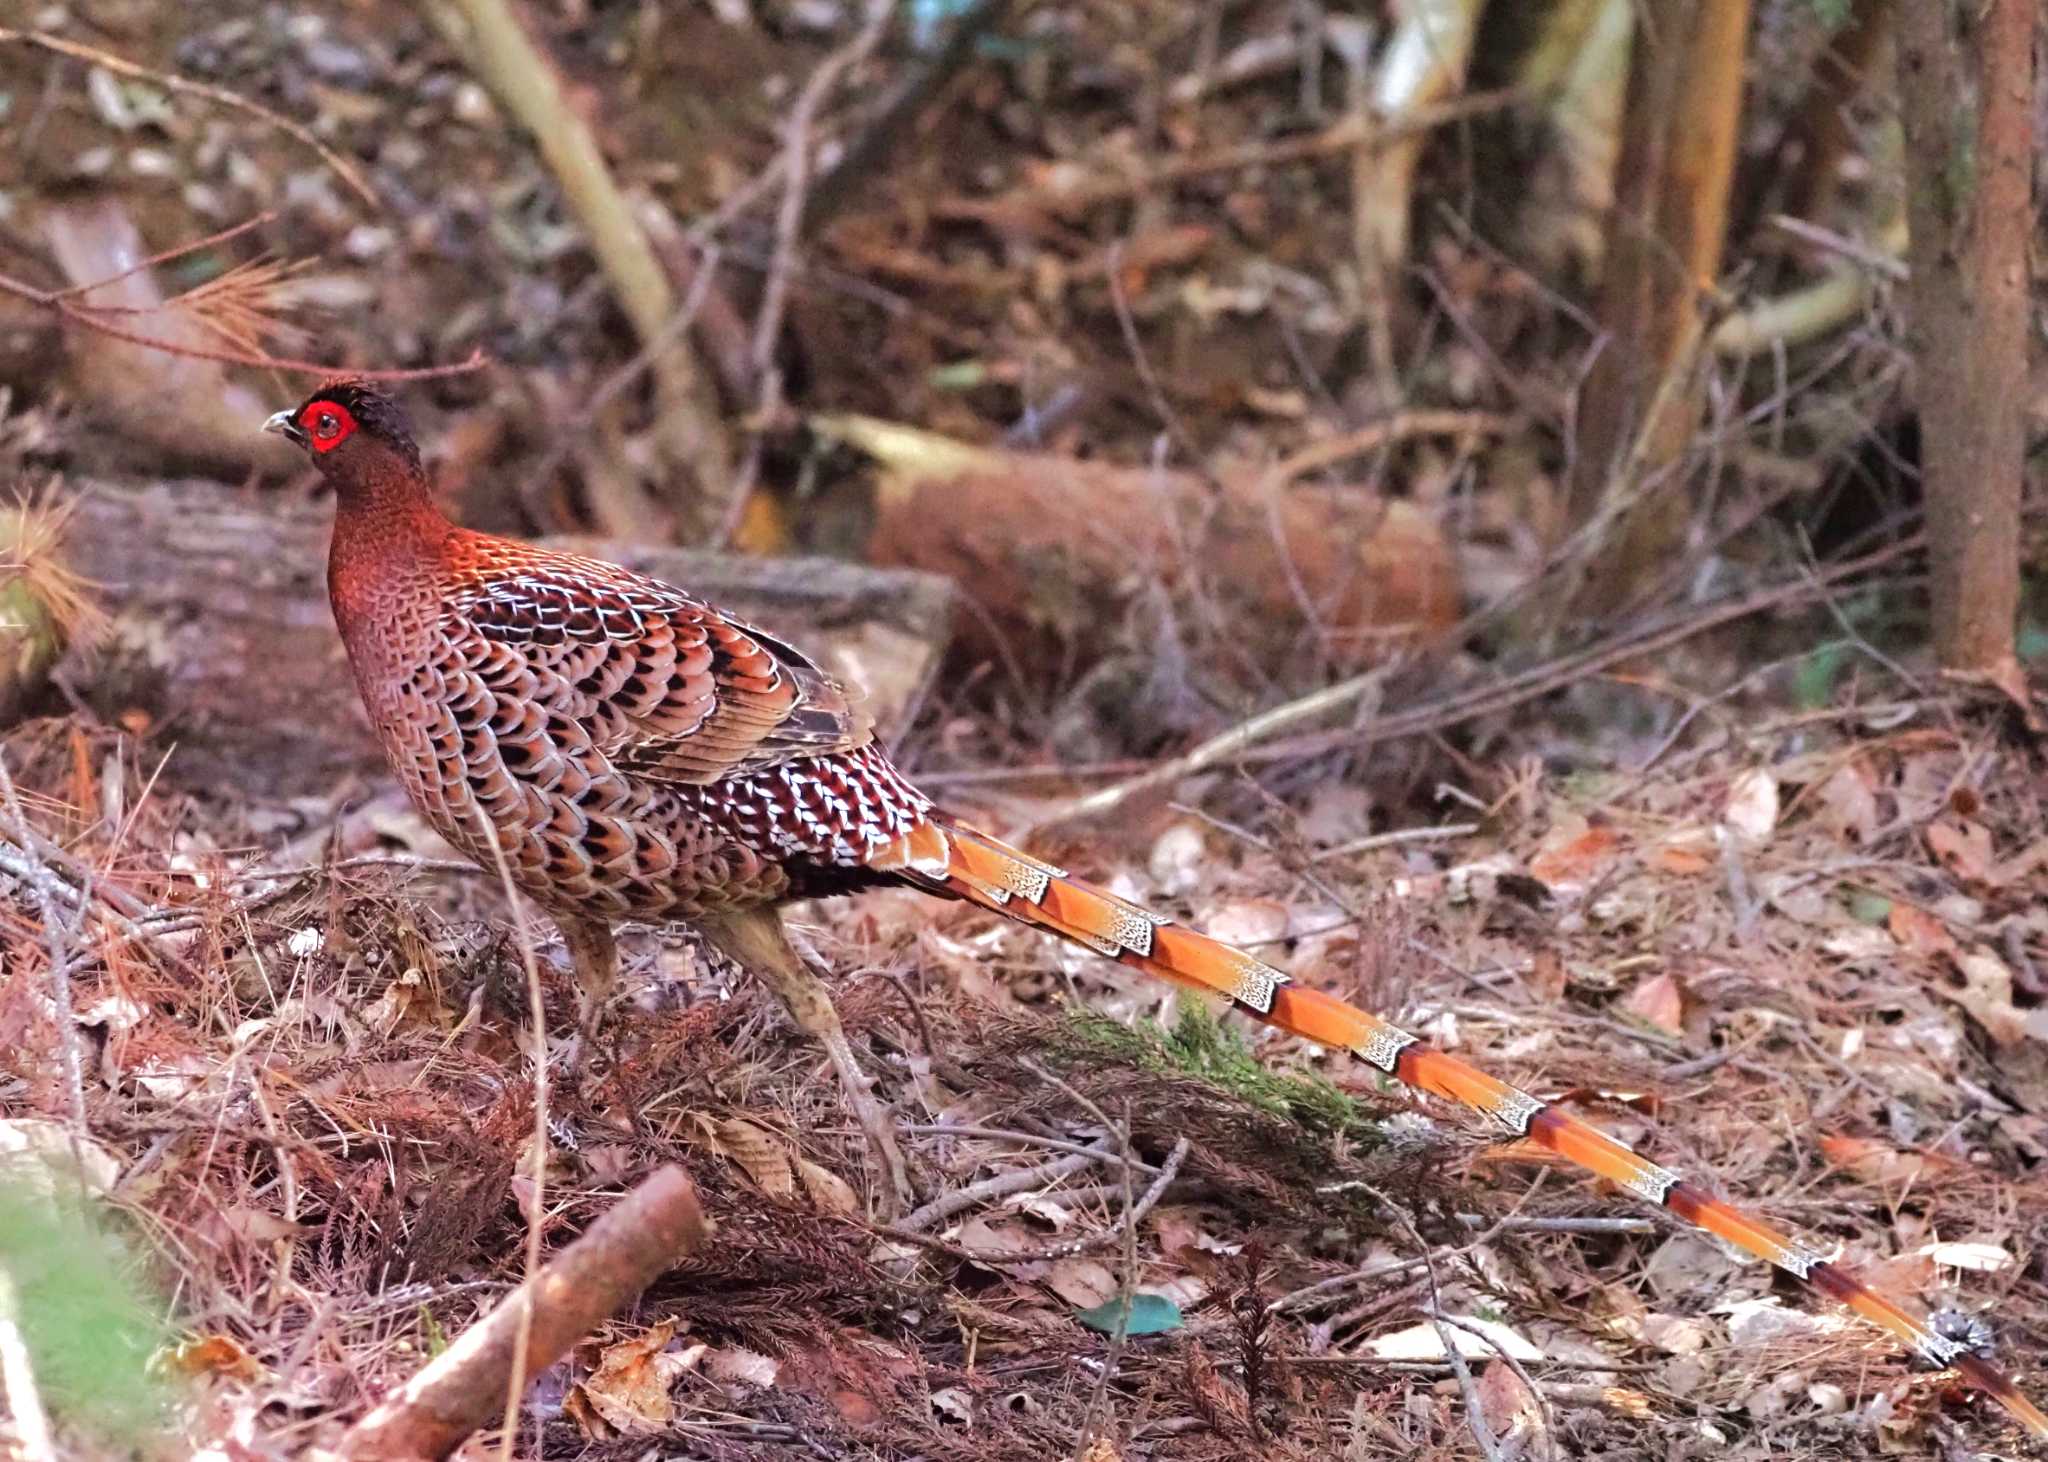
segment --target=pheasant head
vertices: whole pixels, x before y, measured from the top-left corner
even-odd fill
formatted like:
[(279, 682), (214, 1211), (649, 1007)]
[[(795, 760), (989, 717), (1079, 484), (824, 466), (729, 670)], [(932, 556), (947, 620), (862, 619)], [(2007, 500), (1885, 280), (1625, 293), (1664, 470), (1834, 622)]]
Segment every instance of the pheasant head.
[(424, 499), (426, 489), (420, 454), (407, 414), (397, 402), (360, 378), (337, 378), (323, 384), (297, 408), (273, 414), (264, 424), (264, 430), (282, 435), (305, 450), (318, 470), (336, 487), (346, 513), (357, 499), (376, 498), (407, 489)]

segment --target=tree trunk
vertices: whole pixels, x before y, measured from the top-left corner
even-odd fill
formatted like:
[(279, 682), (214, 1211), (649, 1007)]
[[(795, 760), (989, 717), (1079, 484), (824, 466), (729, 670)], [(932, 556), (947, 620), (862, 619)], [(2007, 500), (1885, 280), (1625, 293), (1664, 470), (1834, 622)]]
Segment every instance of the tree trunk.
[(1921, 430), (1922, 476), (1930, 545), (1933, 637), (1940, 664), (1958, 672), (1994, 672), (2014, 663), (2029, 320), (2028, 240), (2033, 218), (2031, 200), (2034, 0), (1915, 0), (1899, 7), (1897, 53), (1900, 100), (1906, 147), (1910, 279), (1906, 292)]
[(1700, 297), (1719, 272), (1741, 107), (1743, 66), (1749, 23), (1749, 0), (1646, 0), (1634, 29), (1623, 136), (1597, 312), (1604, 344), (1580, 395), (1570, 496), (1570, 527), (1580, 530), (1611, 514), (1590, 573), (1566, 592), (1572, 611), (1595, 616), (1611, 613), (1662, 568), (1683, 539), (1689, 507), (1671, 477), (1698, 418), (1698, 392), (1692, 376), (1700, 332)]

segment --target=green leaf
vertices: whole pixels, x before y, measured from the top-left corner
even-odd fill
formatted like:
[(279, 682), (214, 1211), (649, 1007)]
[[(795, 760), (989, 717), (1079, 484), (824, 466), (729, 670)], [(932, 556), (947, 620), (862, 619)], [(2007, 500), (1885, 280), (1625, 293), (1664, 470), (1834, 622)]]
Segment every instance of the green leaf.
[(1166, 1296), (1143, 1292), (1131, 1296), (1128, 1308), (1128, 1320), (1124, 1318), (1126, 1306), (1116, 1298), (1076, 1314), (1076, 1318), (1084, 1325), (1105, 1334), (1114, 1334), (1121, 1321), (1126, 1335), (1142, 1335), (1163, 1333), (1178, 1329), (1182, 1323), (1182, 1315), (1176, 1303)]

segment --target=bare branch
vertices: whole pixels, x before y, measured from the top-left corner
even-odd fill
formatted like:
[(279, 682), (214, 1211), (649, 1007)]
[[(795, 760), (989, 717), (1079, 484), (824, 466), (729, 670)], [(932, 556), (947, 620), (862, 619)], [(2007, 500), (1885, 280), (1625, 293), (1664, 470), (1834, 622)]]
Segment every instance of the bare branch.
[(658, 1168), (545, 1267), (521, 1285), (392, 1396), (353, 1426), (335, 1449), (340, 1457), (352, 1459), (441, 1458), (492, 1417), (513, 1375), (520, 1333), (531, 1332), (525, 1370), (528, 1375), (551, 1364), (593, 1327), (631, 1302), (653, 1279), (704, 1244), (714, 1231), (700, 1208), (693, 1185), (679, 1166)]

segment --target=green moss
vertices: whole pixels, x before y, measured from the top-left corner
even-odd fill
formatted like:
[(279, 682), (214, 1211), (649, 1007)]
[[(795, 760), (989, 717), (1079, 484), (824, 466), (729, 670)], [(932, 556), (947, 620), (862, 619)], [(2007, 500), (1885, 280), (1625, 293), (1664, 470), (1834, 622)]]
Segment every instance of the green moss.
[(1296, 1123), (1317, 1134), (1342, 1135), (1370, 1143), (1378, 1131), (1353, 1099), (1323, 1078), (1272, 1071), (1261, 1063), (1239, 1035), (1227, 1027), (1199, 1002), (1188, 1002), (1170, 1031), (1149, 1020), (1131, 1027), (1089, 1011), (1071, 1015), (1069, 1026), (1082, 1051), (1158, 1074), (1199, 1078), (1264, 1113)]
[(67, 1194), (52, 1196), (27, 1183), (0, 1186), (0, 1268), (11, 1289), (11, 1307), (29, 1353), (39, 1387), (54, 1414), (101, 1437), (138, 1442), (159, 1423), (166, 1398), (163, 1385), (146, 1368), (151, 1355), (169, 1336), (158, 1304), (149, 1291), (139, 1260), (102, 1212)]

